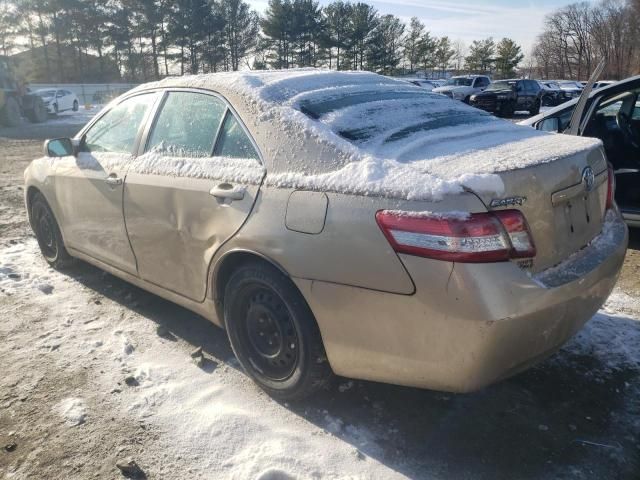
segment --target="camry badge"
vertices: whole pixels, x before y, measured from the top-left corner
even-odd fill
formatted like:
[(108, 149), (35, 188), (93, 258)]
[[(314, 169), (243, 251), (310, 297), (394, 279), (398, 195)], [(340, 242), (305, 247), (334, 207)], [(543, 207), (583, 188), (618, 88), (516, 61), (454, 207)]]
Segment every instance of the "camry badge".
[(514, 206), (516, 205), (521, 206), (527, 201), (526, 197), (522, 196), (514, 196), (512, 197), (508, 197), (500, 199), (492, 199), (490, 203), (490, 208), (501, 207)]
[(593, 189), (595, 182), (595, 175), (592, 168), (588, 166), (583, 169), (582, 175), (582, 182), (586, 191), (589, 192)]

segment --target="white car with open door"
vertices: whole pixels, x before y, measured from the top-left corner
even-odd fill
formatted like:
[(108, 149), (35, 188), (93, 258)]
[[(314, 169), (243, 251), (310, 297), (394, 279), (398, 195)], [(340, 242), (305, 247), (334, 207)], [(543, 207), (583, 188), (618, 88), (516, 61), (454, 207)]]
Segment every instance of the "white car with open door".
[[(616, 183), (616, 201), (628, 225), (640, 228), (640, 76), (635, 76), (611, 85), (592, 90), (584, 104), (575, 99), (519, 123), (541, 130), (599, 138), (603, 143), (607, 158), (614, 168)], [(576, 107), (582, 110), (575, 115), (575, 125), (571, 125)]]

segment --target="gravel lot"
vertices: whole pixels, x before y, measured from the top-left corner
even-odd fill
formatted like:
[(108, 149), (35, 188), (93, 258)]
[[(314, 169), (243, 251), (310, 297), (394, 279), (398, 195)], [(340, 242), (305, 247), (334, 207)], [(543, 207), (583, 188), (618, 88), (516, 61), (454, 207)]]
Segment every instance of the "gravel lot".
[[(40, 155), (41, 138), (74, 134), (79, 124), (53, 120), (43, 125), (0, 130), (0, 363), (0, 449), (0, 473), (5, 478), (121, 478), (115, 462), (132, 457), (150, 478), (228, 478), (272, 480), (302, 478), (591, 479), (639, 479), (640, 460), (640, 232), (634, 230), (623, 272), (612, 298), (579, 335), (553, 357), (525, 373), (474, 394), (457, 395), (340, 379), (333, 388), (300, 405), (278, 404), (259, 391), (238, 370), (224, 333), (194, 314), (82, 263), (63, 275), (48, 268), (38, 254), (36, 244), (26, 222), (22, 198), (22, 172), (30, 160)], [(191, 361), (190, 352), (201, 345), (207, 360), (200, 368)]]

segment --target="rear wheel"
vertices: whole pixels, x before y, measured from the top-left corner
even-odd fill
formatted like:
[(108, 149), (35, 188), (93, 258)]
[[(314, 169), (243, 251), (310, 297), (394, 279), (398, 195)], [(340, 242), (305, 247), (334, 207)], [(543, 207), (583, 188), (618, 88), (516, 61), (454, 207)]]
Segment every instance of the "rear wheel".
[(305, 397), (326, 385), (333, 374), (327, 361), (319, 330), (312, 313), (304, 299), (290, 279), (267, 263), (256, 262), (241, 266), (232, 274), (225, 288), (224, 301), (224, 320), (232, 347), (239, 361), (247, 373), (262, 389), (275, 398), (293, 400)]
[(9, 127), (19, 126), (22, 122), (20, 107), (16, 99), (12, 97), (6, 97), (5, 103), (3, 107), (0, 112), (0, 123), (1, 123)]
[(53, 267), (57, 269), (61, 269), (67, 267), (73, 262), (73, 258), (68, 253), (64, 245), (59, 228), (52, 211), (44, 198), (40, 193), (36, 193), (31, 202), (30, 215), (31, 224), (37, 239), (42, 254), (48, 263)]

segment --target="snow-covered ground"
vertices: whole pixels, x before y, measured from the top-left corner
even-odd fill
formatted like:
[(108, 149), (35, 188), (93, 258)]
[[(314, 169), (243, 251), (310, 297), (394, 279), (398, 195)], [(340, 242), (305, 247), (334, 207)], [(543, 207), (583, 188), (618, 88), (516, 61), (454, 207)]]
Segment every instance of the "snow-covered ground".
[[(116, 461), (133, 458), (151, 479), (394, 479), (506, 478), (637, 479), (640, 461), (640, 242), (637, 235), (618, 286), (602, 310), (559, 353), (533, 369), (474, 394), (457, 395), (340, 379), (331, 389), (299, 404), (277, 403), (260, 391), (239, 369), (223, 332), (194, 314), (82, 263), (64, 273), (50, 269), (38, 253), (37, 245), (27, 228), (22, 203), (21, 174), (28, 160), (39, 155), (40, 142), (0, 140), (0, 426), (0, 477), (15, 479), (119, 478)], [(195, 348), (202, 347), (206, 361), (199, 364), (190, 357)]]
[[(24, 396), (27, 403), (39, 383), (32, 378), (56, 370), (72, 376), (86, 376), (86, 383), (59, 389), (46, 407), (58, 420), (59, 428), (72, 435), (99, 435), (106, 416), (116, 414), (127, 422), (144, 424), (154, 432), (154, 440), (141, 450), (124, 444), (119, 457), (131, 456), (154, 478), (185, 478), (181, 472), (189, 471), (189, 478), (233, 479), (380, 478), (422, 478), (417, 460), (394, 454), (398, 429), (392, 416), (375, 414), (385, 406), (382, 401), (349, 395), (353, 408), (372, 409), (370, 422), (354, 423), (316, 404), (291, 406), (277, 403), (262, 393), (239, 370), (221, 332), (213, 334), (214, 346), (208, 338), (200, 338), (203, 320), (85, 265), (75, 268), (67, 275), (51, 270), (40, 257), (34, 238), (0, 247), (0, 278), (2, 358), (14, 366), (2, 382), (4, 416), (13, 417)], [(576, 369), (576, 359), (586, 359), (593, 369), (583, 375), (595, 384), (608, 382), (622, 371), (634, 373), (618, 387), (633, 396), (640, 367), (640, 300), (618, 291), (588, 325), (561, 353), (549, 361), (550, 368)], [(33, 446), (29, 462), (6, 462), (5, 478), (29, 478), (40, 471), (39, 456), (49, 441)], [(608, 428), (621, 433), (625, 422), (639, 422), (640, 415), (618, 407), (609, 413)], [(607, 445), (613, 455), (622, 455), (622, 436), (615, 442), (587, 435), (580, 442)], [(11, 427), (18, 446), (32, 427), (25, 419)], [(529, 428), (535, 432), (568, 427), (533, 418)], [(342, 380), (333, 393), (339, 397), (363, 382)], [(206, 359), (199, 367), (190, 356), (191, 349), (203, 345)], [(181, 318), (159, 320), (153, 312), (167, 309)], [(580, 471), (580, 464), (555, 471), (559, 472)], [(439, 466), (425, 471), (439, 479)], [(467, 416), (467, 412), (451, 410), (449, 416)], [(565, 383), (552, 388), (573, 389), (577, 386)], [(188, 322), (199, 323), (197, 332)], [(566, 419), (570, 429), (574, 420)], [(1, 432), (4, 441), (9, 432)], [(452, 426), (459, 422), (451, 417)]]

